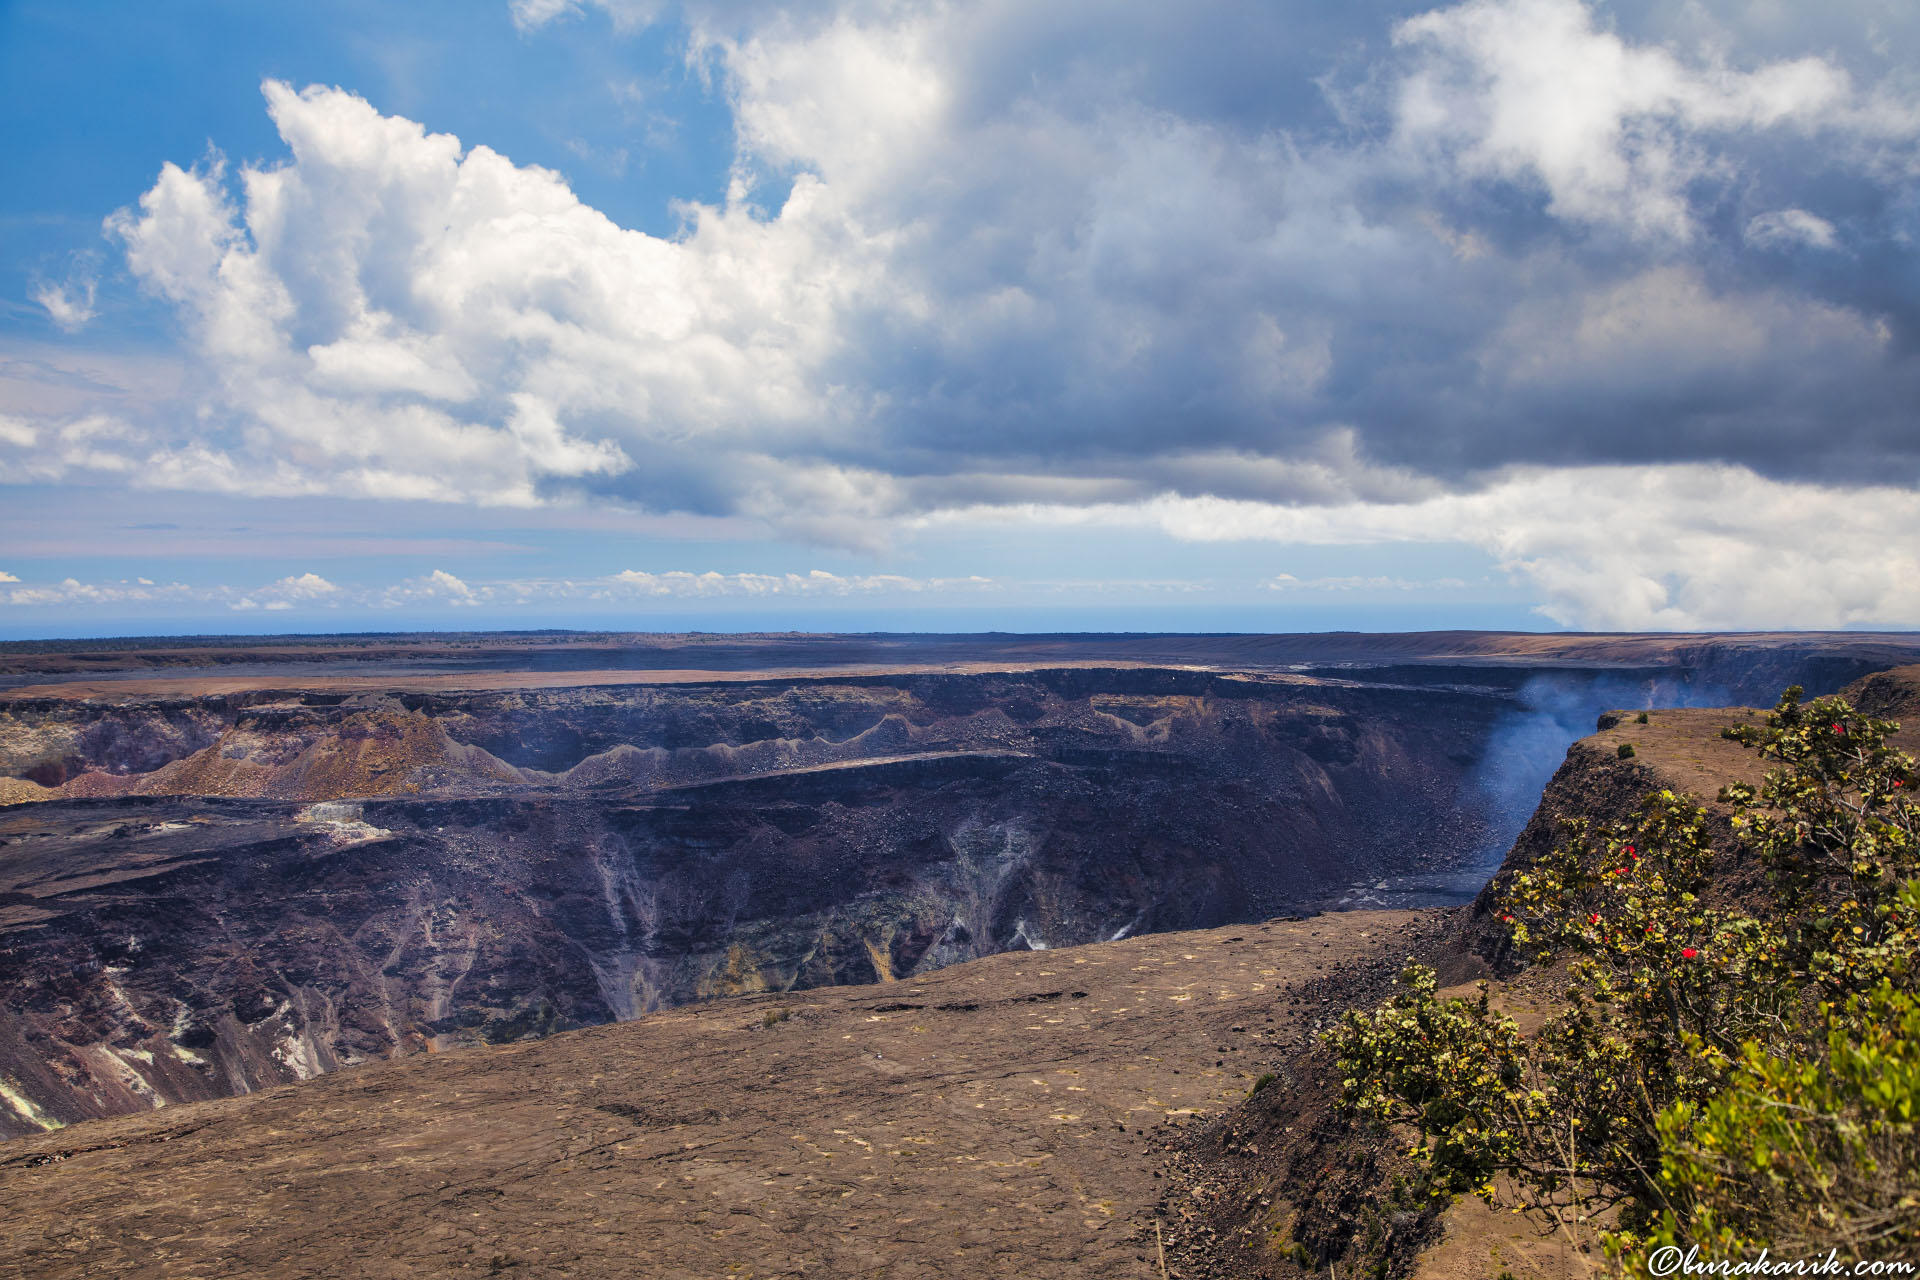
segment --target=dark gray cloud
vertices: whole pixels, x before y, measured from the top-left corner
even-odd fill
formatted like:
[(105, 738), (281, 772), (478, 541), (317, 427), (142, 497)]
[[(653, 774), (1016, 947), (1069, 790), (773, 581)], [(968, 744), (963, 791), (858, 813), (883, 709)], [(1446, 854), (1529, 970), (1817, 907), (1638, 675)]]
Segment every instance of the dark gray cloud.
[[(1053, 9), (942, 29), (959, 100), (927, 144), (884, 161), (889, 179), (870, 204), (909, 241), (890, 261), (891, 282), (934, 303), (910, 319), (887, 296), (846, 321), (853, 336), (829, 375), (883, 399), (884, 455), (860, 441), (829, 456), (866, 465), (1126, 474), (1131, 460), (1194, 448), (1293, 457), (1341, 427), (1356, 428), (1365, 457), (1457, 478), (1502, 465), (1729, 461), (1777, 475), (1911, 474), (1919, 442), (1909, 412), (1917, 389), (1911, 147), (1916, 100), (1898, 65), (1869, 46), (1904, 37), (1841, 9), (1788, 29), (1701, 16), (1677, 25), (1658, 7), (1603, 15), (1568, 5), (1485, 4), (1444, 9), (1395, 42), (1410, 6), (1220, 8), (1203, 12)], [(1567, 117), (1560, 133), (1500, 137), (1502, 101), (1509, 114)], [(733, 52), (748, 96), (790, 87), (776, 77), (752, 79), (757, 48), (749, 34)], [(1414, 119), (1409, 85), (1432, 89), (1438, 120)], [(785, 29), (830, 57), (832, 25)], [(782, 137), (773, 162), (808, 165), (805, 144)], [(1543, 16), (1564, 26), (1558, 43), (1531, 30)], [(830, 186), (842, 176), (831, 159), (811, 158)]]

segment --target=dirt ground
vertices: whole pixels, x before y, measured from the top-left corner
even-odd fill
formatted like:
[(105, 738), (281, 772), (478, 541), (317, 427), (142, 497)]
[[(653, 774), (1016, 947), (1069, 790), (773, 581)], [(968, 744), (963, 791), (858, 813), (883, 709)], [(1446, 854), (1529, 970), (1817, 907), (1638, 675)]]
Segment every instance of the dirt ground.
[(352, 1069), (271, 1092), (77, 1126), (0, 1147), (0, 1202), (7, 1205), (0, 1276), (393, 1277), (484, 1274), (601, 1277), (1147, 1277), (1160, 1274), (1152, 1240), (1159, 1165), (1185, 1126), (1241, 1100), (1259, 1074), (1326, 1010), (1289, 1007), (1282, 995), (1362, 956), (1400, 956), (1438, 934), (1441, 912), (1390, 912), (1283, 921), (988, 958), (908, 982), (722, 1001), (520, 1045), (420, 1057)]
[(1648, 723), (1640, 725), (1630, 713), (1618, 724), (1598, 731), (1588, 741), (1605, 752), (1617, 752), (1619, 745), (1633, 745), (1638, 759), (1657, 772), (1665, 784), (1711, 804), (1722, 787), (1737, 780), (1758, 784), (1769, 767), (1777, 767), (1777, 763), (1764, 760), (1754, 751), (1720, 736), (1725, 728), (1740, 724), (1765, 725), (1767, 711), (1753, 708), (1663, 709), (1647, 713)]
[[(1597, 732), (1585, 741), (1607, 752), (1617, 752), (1621, 744), (1634, 746), (1637, 758), (1656, 772), (1664, 784), (1712, 805), (1721, 788), (1737, 780), (1759, 785), (1767, 771), (1779, 763), (1765, 759), (1758, 752), (1721, 737), (1723, 729), (1743, 723), (1764, 728), (1770, 708), (1735, 708), (1657, 710), (1647, 713), (1648, 723), (1638, 723), (1634, 713), (1624, 713), (1620, 722)], [(1920, 719), (1894, 715), (1901, 728), (1889, 738), (1893, 745), (1910, 753), (1920, 751)], [(1920, 668), (1907, 667), (1887, 674), (1910, 683), (1920, 681)]]

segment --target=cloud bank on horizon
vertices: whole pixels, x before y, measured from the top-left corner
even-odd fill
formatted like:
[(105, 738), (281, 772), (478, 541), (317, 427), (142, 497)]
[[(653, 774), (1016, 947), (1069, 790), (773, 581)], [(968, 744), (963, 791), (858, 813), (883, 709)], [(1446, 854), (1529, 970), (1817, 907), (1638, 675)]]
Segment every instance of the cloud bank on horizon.
[[(616, 32), (681, 23), (688, 64), (725, 95), (736, 137), (725, 199), (681, 204), (682, 233), (666, 238), (623, 226), (578, 198), (564, 176), (374, 106), (350, 86), (262, 84), (284, 154), (257, 165), (170, 163), (106, 228), (128, 271), (173, 314), (184, 372), (175, 395), (0, 415), (0, 480), (521, 508), (601, 504), (750, 522), (793, 544), (874, 554), (901, 538), (983, 528), (1147, 530), (1189, 543), (1476, 547), (1525, 586), (1551, 621), (1597, 629), (1811, 626), (1920, 622), (1920, 312), (1916, 20), (1890, 6), (1592, 5), (1576, 0), (1481, 0), (1422, 6), (727, 4), (512, 0), (504, 15), (531, 41), (600, 11)], [(88, 273), (35, 294), (55, 326), (81, 334), (102, 305)], [(223, 602), (316, 603), (336, 588), (311, 572)], [(8, 587), (17, 605), (85, 587)], [(684, 595), (696, 574), (643, 574)], [(919, 579), (878, 573), (883, 589), (923, 589)]]
[[(850, 597), (992, 590), (997, 585), (989, 579), (925, 580), (896, 575), (841, 576), (819, 569), (803, 575), (629, 570), (584, 580), (528, 579), (470, 583), (447, 571), (439, 570), (371, 590), (342, 586), (309, 571), (252, 588), (136, 580), (87, 584), (71, 578), (53, 585), (0, 585), (0, 602), (20, 606), (181, 603), (218, 607), (237, 612), (307, 608), (387, 610), (430, 603), (463, 608), (559, 601), (617, 603), (663, 599)], [(0, 584), (16, 584), (20, 579), (0, 571)]]

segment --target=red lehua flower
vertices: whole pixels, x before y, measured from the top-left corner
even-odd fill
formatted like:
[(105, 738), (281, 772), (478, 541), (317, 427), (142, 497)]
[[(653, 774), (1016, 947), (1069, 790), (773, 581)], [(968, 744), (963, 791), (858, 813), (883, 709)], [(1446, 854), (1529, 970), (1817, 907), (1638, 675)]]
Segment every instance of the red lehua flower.
[(1625, 853), (1630, 857), (1635, 856), (1635, 845), (1627, 845), (1625, 848)]
[(1844, 735), (1846, 731), (1843, 725), (1836, 722), (1831, 727), (1833, 732), (1837, 735)]
[(1598, 924), (1601, 918), (1599, 914), (1595, 913), (1590, 916), (1590, 924)]
[(1683, 958), (1691, 960), (1697, 957), (1698, 951), (1694, 948), (1683, 948), (1682, 953)]

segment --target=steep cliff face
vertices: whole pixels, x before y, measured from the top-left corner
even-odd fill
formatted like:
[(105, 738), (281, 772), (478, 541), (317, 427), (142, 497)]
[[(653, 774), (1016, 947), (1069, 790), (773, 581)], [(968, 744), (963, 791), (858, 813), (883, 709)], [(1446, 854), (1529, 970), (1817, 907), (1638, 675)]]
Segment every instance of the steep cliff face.
[(0, 752), (21, 802), (0, 812), (0, 1132), (263, 1087), (364, 1059), (462, 1043), (514, 1040), (715, 995), (900, 979), (972, 957), (1309, 910), (1359, 885), (1454, 869), (1489, 839), (1474, 768), (1511, 701), (1493, 694), (1160, 670), (1072, 670), (1014, 675), (923, 676), (431, 696), (259, 694), (116, 705), (29, 699), (0, 706)]
[(1655, 767), (1640, 757), (1620, 759), (1613, 744), (1587, 739), (1574, 744), (1542, 794), (1541, 800), (1495, 875), (1480, 892), (1459, 924), (1464, 951), (1485, 961), (1497, 974), (1510, 975), (1524, 964), (1510, 942), (1509, 929), (1499, 921), (1498, 903), (1516, 874), (1534, 864), (1566, 840), (1566, 823), (1577, 820), (1589, 822), (1598, 831), (1630, 817), (1648, 794), (1670, 784)]
[[(1601, 715), (1596, 732), (1572, 745), (1495, 876), (1479, 894), (1460, 926), (1466, 949), (1507, 973), (1519, 963), (1497, 918), (1496, 902), (1515, 873), (1529, 866), (1566, 839), (1565, 826), (1571, 820), (1585, 820), (1598, 830), (1629, 818), (1650, 792), (1666, 789), (1692, 797), (1708, 809), (1708, 833), (1717, 852), (1712, 893), (1717, 901), (1733, 903), (1762, 890), (1764, 870), (1743, 853), (1729, 824), (1730, 813), (1716, 800), (1721, 787), (1739, 780), (1758, 785), (1770, 765), (1756, 754), (1720, 736), (1730, 725), (1763, 723), (1766, 711), (1752, 707), (1674, 708), (1649, 712), (1644, 723), (1625, 710)], [(1920, 752), (1920, 665), (1869, 673), (1837, 691), (1861, 711), (1900, 724), (1892, 744), (1910, 752)], [(1816, 679), (1817, 671), (1789, 671), (1782, 685)], [(1631, 756), (1620, 756), (1622, 746), (1633, 747)], [(1755, 700), (1770, 707), (1774, 696)]]
[(1851, 684), (1842, 692), (1858, 709), (1870, 715), (1899, 722), (1902, 727), (1894, 736), (1894, 742), (1910, 752), (1920, 747), (1920, 665), (1907, 665), (1873, 673)]

